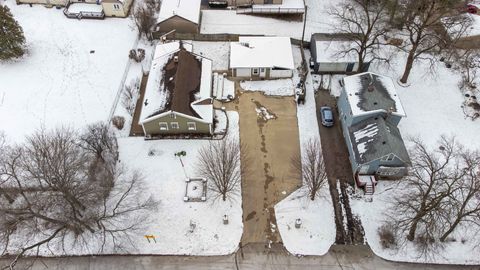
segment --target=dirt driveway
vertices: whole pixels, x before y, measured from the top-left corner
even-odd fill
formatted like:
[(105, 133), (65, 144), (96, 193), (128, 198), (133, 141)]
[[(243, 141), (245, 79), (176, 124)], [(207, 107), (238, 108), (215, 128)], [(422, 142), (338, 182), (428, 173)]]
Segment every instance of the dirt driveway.
[(274, 208), (275, 204), (282, 200), (301, 185), (301, 180), (298, 174), (293, 173), (290, 166), (291, 157), (300, 152), (296, 111), (296, 105), (293, 97), (268, 97), (258, 92), (243, 92), (235, 102), (228, 104), (228, 108), (238, 110), (240, 117), (240, 141), (247, 146), (248, 165), (249, 169), (242, 176), (242, 191), (244, 232), (242, 238), (242, 246), (251, 243), (265, 243), (268, 247), (268, 243), (279, 243), (281, 239), (277, 229)]
[[(353, 216), (350, 208), (347, 190), (348, 185), (354, 186), (348, 151), (342, 133), (341, 126), (336, 107), (336, 101), (334, 97), (330, 95), (328, 91), (321, 90), (316, 93), (317, 115), (320, 115), (320, 106), (328, 106), (332, 108), (334, 113), (335, 125), (329, 128), (324, 127), (321, 123), (321, 118), (318, 116), (318, 123), (320, 131), (321, 142), (329, 183), (330, 192), (332, 197), (335, 214), (335, 221), (337, 229), (336, 240), (336, 244), (364, 244), (363, 229), (357, 216)], [(344, 220), (346, 220), (346, 229), (344, 225)], [(340, 188), (336, 187), (339, 183)]]

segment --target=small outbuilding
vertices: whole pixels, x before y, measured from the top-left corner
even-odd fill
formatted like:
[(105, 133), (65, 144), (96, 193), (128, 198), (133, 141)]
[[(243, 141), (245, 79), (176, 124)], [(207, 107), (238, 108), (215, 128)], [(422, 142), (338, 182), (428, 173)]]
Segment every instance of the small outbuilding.
[(292, 77), (294, 68), (295, 68), (293, 58), (291, 40), (287, 37), (239, 37), (239, 41), (230, 43), (230, 57), (229, 66), (233, 77), (241, 78), (260, 79), (285, 78)]
[(201, 4), (201, 0), (162, 0), (161, 7), (156, 26), (156, 32), (166, 33), (175, 30), (176, 33), (198, 33), (199, 31), (200, 20), (201, 14), (200, 10)]
[(157, 45), (147, 83), (139, 121), (146, 137), (151, 137), (165, 135), (187, 135), (200, 134), (209, 135), (213, 133), (213, 109), (212, 88), (212, 64), (211, 60), (195, 54), (184, 48), (179, 41)]
[[(311, 38), (310, 45), (311, 56), (310, 63), (311, 67), (313, 67), (313, 71), (318, 74), (347, 74), (357, 72), (359, 63), (357, 54), (353, 52), (346, 54), (340, 52), (350, 49), (354, 45), (352, 41), (326, 39), (324, 36), (317, 34), (313, 34)], [(362, 72), (368, 71), (370, 62), (364, 63)]]

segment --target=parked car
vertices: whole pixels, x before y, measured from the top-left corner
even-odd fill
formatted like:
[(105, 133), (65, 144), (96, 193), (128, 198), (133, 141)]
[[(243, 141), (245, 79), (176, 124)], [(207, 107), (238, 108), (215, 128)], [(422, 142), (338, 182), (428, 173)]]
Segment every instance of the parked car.
[(321, 115), (321, 119), (322, 125), (326, 127), (330, 127), (333, 126), (334, 123), (333, 112), (331, 108), (332, 107), (325, 106), (323, 107), (321, 107), (320, 111)]

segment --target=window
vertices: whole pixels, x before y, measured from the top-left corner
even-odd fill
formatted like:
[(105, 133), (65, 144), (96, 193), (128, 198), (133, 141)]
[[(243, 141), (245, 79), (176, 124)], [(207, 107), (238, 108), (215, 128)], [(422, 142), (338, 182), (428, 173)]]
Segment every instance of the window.
[(160, 129), (161, 130), (168, 130), (168, 124), (165, 122), (161, 122), (159, 123)]
[(262, 73), (264, 73), (265, 72), (265, 68), (261, 68), (260, 71)]
[(170, 116), (172, 119), (176, 119), (176, 114), (175, 113), (171, 113)]
[(381, 176), (391, 176), (399, 174), (402, 169), (403, 168), (393, 167), (392, 168), (386, 167), (381, 167), (377, 170), (377, 174)]
[(120, 10), (120, 6), (118, 4), (114, 4), (114, 8), (118, 10), (119, 8)]
[(187, 122), (188, 131), (189, 130), (196, 130), (196, 123), (194, 122)]
[(385, 161), (393, 161), (394, 159), (394, 155), (392, 154), (390, 154), (387, 156), (382, 157), (382, 159), (380, 160)]
[(178, 122), (171, 122), (170, 125), (171, 129), (179, 129), (179, 125)]
[(254, 68), (253, 71), (253, 75), (258, 75), (259, 73), (259, 69), (258, 68)]

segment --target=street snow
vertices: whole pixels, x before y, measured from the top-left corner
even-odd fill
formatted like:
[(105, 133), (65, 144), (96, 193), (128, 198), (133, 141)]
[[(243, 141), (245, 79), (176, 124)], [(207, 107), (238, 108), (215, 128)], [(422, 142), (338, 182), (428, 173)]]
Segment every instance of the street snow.
[(28, 54), (16, 61), (0, 63), (0, 118), (1, 128), (11, 141), (22, 141), (25, 135), (30, 134), (36, 129), (63, 126), (79, 128), (93, 122), (107, 120), (112, 107), (128, 61), (128, 52), (133, 47), (136, 37), (131, 20), (124, 19), (84, 20), (67, 19), (61, 10), (46, 8), (40, 5), (18, 5), (9, 1), (4, 3), (9, 6), (24, 31), (28, 47)]

